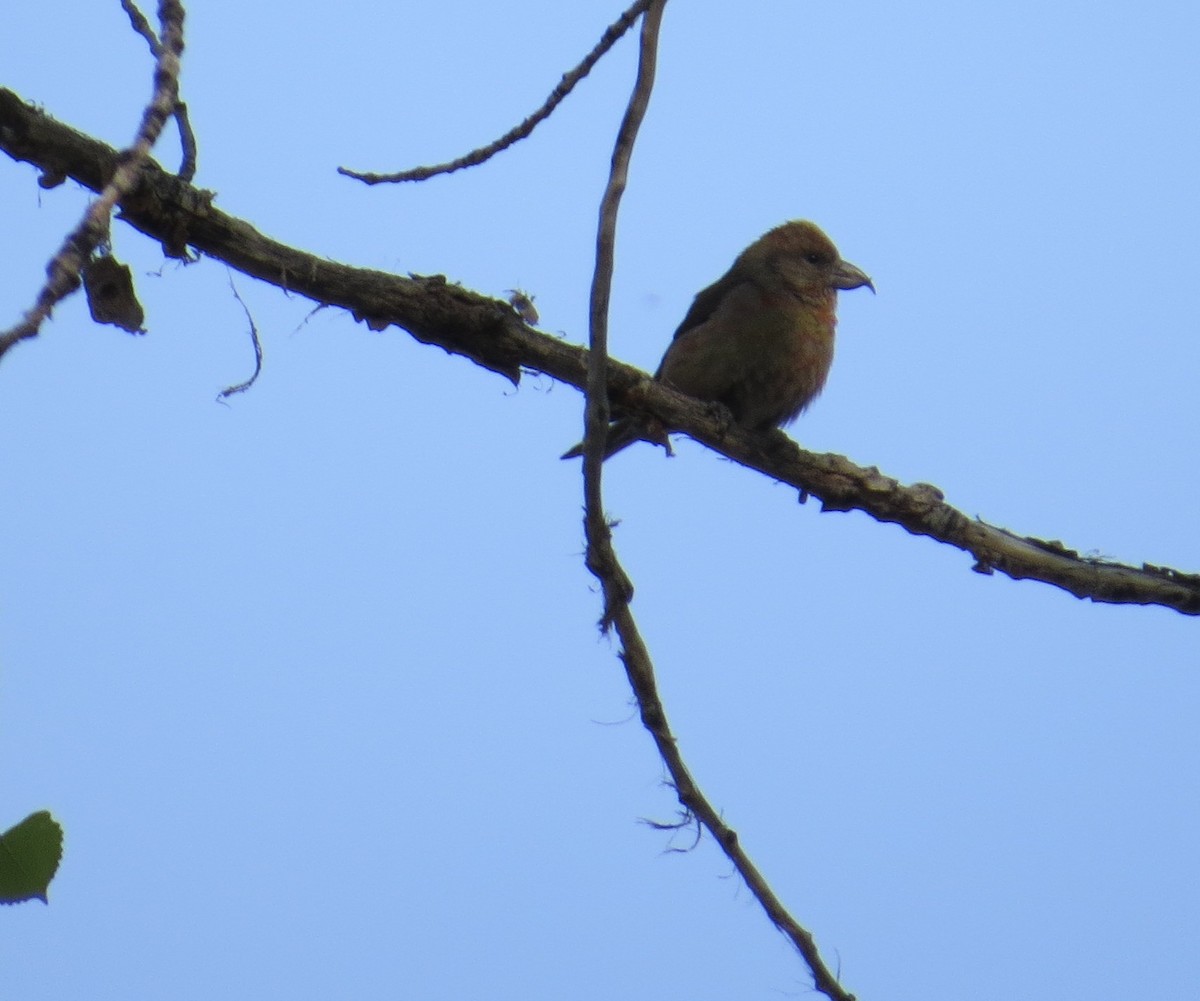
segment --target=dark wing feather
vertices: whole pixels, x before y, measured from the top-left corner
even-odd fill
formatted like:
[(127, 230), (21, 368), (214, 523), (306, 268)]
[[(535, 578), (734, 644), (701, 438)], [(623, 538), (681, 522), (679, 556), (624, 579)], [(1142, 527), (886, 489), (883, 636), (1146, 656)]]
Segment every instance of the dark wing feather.
[(689, 330), (702, 324), (711, 318), (733, 288), (742, 283), (745, 279), (732, 268), (729, 272), (697, 294), (691, 306), (673, 336), (674, 340)]

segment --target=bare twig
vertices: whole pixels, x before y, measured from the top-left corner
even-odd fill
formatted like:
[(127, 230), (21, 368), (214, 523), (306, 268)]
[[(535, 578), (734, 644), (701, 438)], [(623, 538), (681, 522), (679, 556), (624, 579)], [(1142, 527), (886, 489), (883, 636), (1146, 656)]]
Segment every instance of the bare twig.
[(241, 383), (229, 386), (222, 390), (218, 395), (217, 400), (222, 401), (234, 394), (243, 392), (252, 387), (257, 380), (262, 370), (263, 352), (259, 333), (253, 318), (246, 304), (240, 295), (233, 281), (231, 273), (229, 279), (230, 288), (235, 298), (244, 310), (249, 326), (255, 358), (254, 370), (249, 378)]
[(589, 337), (590, 349), (585, 407), (585, 425), (583, 471), (588, 567), (602, 583), (604, 598), (603, 627), (607, 629), (614, 620), (618, 606), (627, 604), (633, 592), (629, 581), (618, 561), (611, 544), (611, 533), (603, 511), (601, 484), (604, 447), (609, 419), (607, 384), (607, 323), (614, 263), (617, 218), (620, 201), (627, 183), (628, 168), (636, 137), (648, 106), (656, 70), (658, 36), (666, 0), (652, 0), (643, 18), (638, 71), (634, 89), (617, 135), (608, 182), (601, 203), (597, 236), (596, 260), (589, 302)]
[(655, 75), (658, 36), (666, 0), (653, 0), (644, 15), (637, 80), (616, 141), (608, 183), (602, 200), (597, 239), (597, 256), (591, 292), (589, 323), (590, 343), (585, 400), (583, 471), (588, 568), (600, 580), (604, 598), (602, 629), (614, 626), (622, 644), (621, 658), (637, 700), (642, 722), (653, 738), (684, 809), (714, 836), (772, 922), (790, 939), (809, 967), (816, 989), (835, 1001), (854, 1001), (825, 964), (810, 933), (792, 917), (741, 846), (735, 831), (729, 827), (692, 778), (667, 720), (650, 657), (631, 610), (632, 586), (613, 548), (610, 526), (604, 514), (601, 481), (609, 419), (608, 386), (607, 323), (614, 259), (617, 216), (635, 140), (649, 102)]
[(685, 810), (713, 835), (771, 921), (792, 943), (809, 967), (816, 989), (834, 1001), (855, 1001), (855, 997), (843, 989), (818, 952), (813, 936), (792, 917), (743, 848), (735, 830), (728, 825), (696, 784), (686, 765), (677, 739), (671, 730), (659, 694), (649, 654), (633, 621), (628, 604), (623, 604), (615, 612), (615, 625), (624, 647), (621, 655), (627, 674), (636, 694), (643, 724), (650, 733), (669, 772), (679, 800)]
[(144, 112), (134, 143), (119, 156), (116, 168), (100, 195), (88, 208), (79, 224), (65, 239), (58, 252), (47, 267), (48, 277), (33, 306), (16, 325), (0, 335), (0, 359), (15, 343), (35, 336), (55, 305), (78, 287), (80, 271), (97, 246), (107, 239), (112, 208), (137, 182), (140, 169), (175, 105), (178, 87), (179, 59), (183, 49), (184, 8), (179, 0), (160, 0), (159, 13), (163, 43), (159, 48), (154, 77), (154, 93)]
[(449, 162), (432, 166), (424, 166), (389, 174), (356, 171), (343, 167), (338, 167), (338, 173), (371, 184), (419, 181), (483, 163), (499, 152), (528, 137), (537, 125), (546, 119), (604, 55), (650, 5), (653, 0), (638, 0), (608, 27), (595, 47), (575, 68), (563, 76), (541, 107), (515, 127), (491, 143)]
[(122, 8), (126, 13), (135, 32), (145, 39), (152, 53), (157, 59), (160, 49), (160, 44), (157, 36), (148, 21), (137, 6), (130, 0), (120, 0)]
[[(176, 175), (189, 182), (194, 178), (197, 165), (197, 146), (185, 103), (177, 98), (173, 114), (179, 133), (182, 152), (181, 165)], [(120, 0), (135, 32), (145, 39), (153, 55), (159, 59), (161, 50), (159, 41), (152, 28), (133, 0)]]
[(176, 175), (182, 180), (189, 182), (194, 178), (197, 168), (197, 158), (198, 152), (195, 136), (191, 126), (186, 103), (182, 101), (177, 101), (174, 113), (174, 117), (179, 131), (182, 154), (180, 165)]

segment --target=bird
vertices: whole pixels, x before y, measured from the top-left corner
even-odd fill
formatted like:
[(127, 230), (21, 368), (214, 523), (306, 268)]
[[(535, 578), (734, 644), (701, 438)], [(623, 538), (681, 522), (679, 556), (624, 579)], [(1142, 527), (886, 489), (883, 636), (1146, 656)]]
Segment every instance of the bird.
[[(797, 418), (821, 392), (833, 361), (837, 291), (875, 286), (865, 272), (842, 259), (831, 239), (813, 222), (793, 219), (770, 230), (744, 250), (721, 278), (698, 293), (672, 338), (653, 379), (691, 397), (726, 407), (735, 424), (756, 431), (785, 426)], [(651, 432), (647, 418), (618, 414), (610, 426), (604, 456), (605, 460)], [(584, 445), (580, 442), (561, 457), (565, 459), (582, 455)]]

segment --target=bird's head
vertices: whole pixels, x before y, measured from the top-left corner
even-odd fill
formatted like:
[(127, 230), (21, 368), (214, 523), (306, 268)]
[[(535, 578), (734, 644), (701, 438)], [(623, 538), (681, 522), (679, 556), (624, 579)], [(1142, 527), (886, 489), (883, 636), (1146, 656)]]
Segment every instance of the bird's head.
[(823, 297), (831, 291), (852, 289), (865, 286), (875, 291), (872, 281), (861, 269), (841, 259), (836, 247), (821, 229), (810, 221), (792, 221), (774, 228), (744, 251), (738, 263), (752, 274), (769, 274), (782, 281), (789, 291), (802, 297)]

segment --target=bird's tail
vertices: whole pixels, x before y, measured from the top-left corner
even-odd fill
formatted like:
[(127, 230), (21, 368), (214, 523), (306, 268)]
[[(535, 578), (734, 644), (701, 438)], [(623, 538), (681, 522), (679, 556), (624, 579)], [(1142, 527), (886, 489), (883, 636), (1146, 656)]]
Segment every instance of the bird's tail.
[[(610, 424), (606, 441), (603, 459), (606, 461), (618, 452), (644, 437), (648, 429), (641, 423), (628, 418), (622, 418)], [(561, 456), (563, 460), (583, 456), (583, 442), (579, 442)]]

